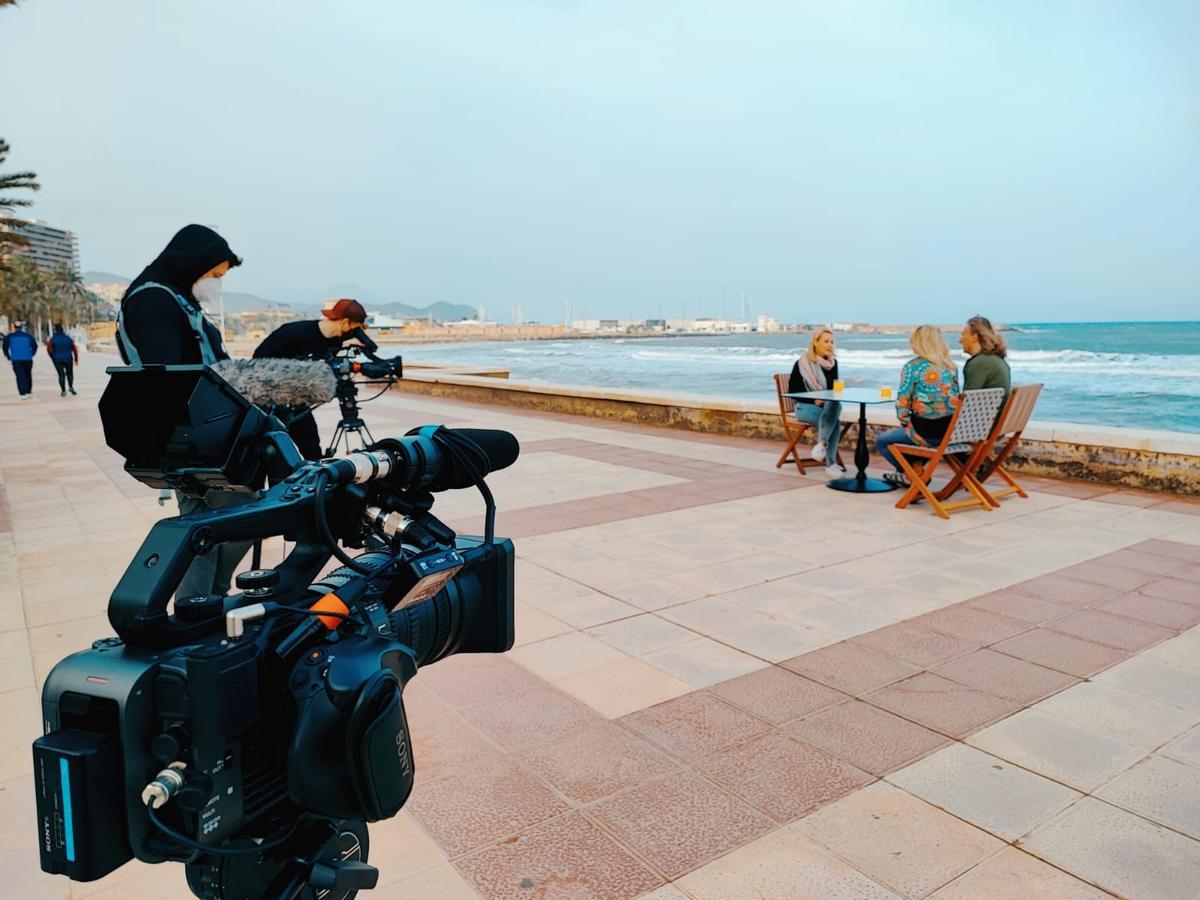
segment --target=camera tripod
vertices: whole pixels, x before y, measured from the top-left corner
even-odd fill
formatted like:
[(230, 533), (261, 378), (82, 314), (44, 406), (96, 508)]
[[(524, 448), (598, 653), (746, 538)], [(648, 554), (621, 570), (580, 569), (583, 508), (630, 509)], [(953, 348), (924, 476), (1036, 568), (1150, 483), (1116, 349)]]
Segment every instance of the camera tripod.
[[(336, 395), (341, 416), (330, 442), (323, 454), (323, 458), (331, 458), (343, 451), (347, 453), (357, 449), (365, 449), (375, 441), (368, 427), (362, 418), (357, 397), (357, 385), (350, 374), (339, 375), (337, 384)], [(356, 436), (358, 446), (352, 446), (352, 436)]]

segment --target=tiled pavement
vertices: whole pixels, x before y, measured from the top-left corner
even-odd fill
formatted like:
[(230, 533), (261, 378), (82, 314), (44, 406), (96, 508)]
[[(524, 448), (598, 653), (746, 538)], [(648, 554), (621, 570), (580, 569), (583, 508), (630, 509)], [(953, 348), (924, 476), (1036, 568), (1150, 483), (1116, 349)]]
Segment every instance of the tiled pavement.
[[(499, 503), (498, 530), (518, 538), (518, 647), (504, 657), (456, 657), (424, 670), (406, 691), (419, 783), (404, 813), (371, 829), (382, 897), (814, 897), (1193, 897), (1200, 857), (1200, 506), (1190, 500), (1029, 478), (1033, 497), (939, 521), (919, 507), (896, 512), (887, 496), (847, 496), (824, 490), (815, 476), (774, 470), (774, 445), (472, 406), (395, 393), (365, 409), (377, 435), (432, 421), (510, 428), (523, 440), (519, 464), (489, 479)], [(13, 896), (186, 896), (179, 867), (130, 865), (94, 885), (74, 885), (39, 874), (34, 843), (28, 743), (38, 733), (37, 688), (56, 659), (106, 632), (106, 595), (158, 509), (153, 494), (128, 478), (100, 439), (94, 402), (102, 383), (98, 358), (87, 357), (78, 399), (0, 400), (0, 594), (9, 628), (0, 635), (0, 795), (0, 863)], [(478, 503), (467, 491), (439, 496), (438, 511), (462, 526), (475, 522)]]

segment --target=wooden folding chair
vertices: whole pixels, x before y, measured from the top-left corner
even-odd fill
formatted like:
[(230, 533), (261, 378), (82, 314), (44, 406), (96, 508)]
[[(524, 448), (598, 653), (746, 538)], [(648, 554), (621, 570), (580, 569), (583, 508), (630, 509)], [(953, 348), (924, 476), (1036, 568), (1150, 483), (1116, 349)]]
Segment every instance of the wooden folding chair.
[[(955, 475), (936, 495), (943, 502), (962, 486), (963, 470), (975, 473), (978, 486), (994, 508), (999, 506), (998, 498), (1017, 492), (1023, 497), (1028, 496), (1003, 467), (1003, 463), (1017, 444), (1044, 385), (1036, 384), (1014, 386), (987, 439), (979, 444), (969, 458), (964, 462), (953, 456), (947, 457), (947, 461), (955, 471)], [(984, 483), (994, 473), (1008, 482), (1008, 486), (998, 491), (990, 491)], [(989, 456), (998, 443), (1002, 446), (995, 459), (989, 460)]]
[(804, 474), (807, 467), (824, 466), (824, 462), (806, 457), (801, 458), (797, 444), (799, 439), (811, 426), (807, 423), (796, 421), (794, 414), (796, 400), (784, 396), (788, 389), (789, 374), (775, 374), (774, 378), (779, 404), (781, 419), (787, 442), (786, 448), (775, 465), (778, 469), (791, 457), (800, 473)]
[[(1015, 493), (1023, 498), (1029, 498), (1027, 494), (1007, 470), (1004, 464), (1018, 444), (1029, 421), (1043, 387), (1041, 383), (1017, 386), (1012, 389), (1004, 420), (998, 431), (993, 446), (998, 448), (995, 457), (980, 459), (982, 465), (978, 472), (977, 481), (994, 505), (998, 505), (998, 499)], [(1006, 483), (1000, 490), (987, 489), (985, 484), (994, 474)]]
[[(991, 432), (1003, 399), (1004, 392), (1000, 387), (964, 392), (941, 443), (935, 447), (912, 445), (892, 445), (891, 452), (911, 483), (909, 489), (895, 506), (904, 509), (919, 496), (928, 501), (938, 516), (948, 520), (950, 511), (977, 506), (989, 511), (993, 507), (972, 471), (964, 466), (961, 470), (961, 481), (971, 496), (965, 499), (948, 503), (942, 502), (930, 487), (930, 481), (939, 464), (951, 454), (965, 453), (973, 456), (979, 444), (987, 439)], [(919, 472), (912, 460), (925, 460)]]

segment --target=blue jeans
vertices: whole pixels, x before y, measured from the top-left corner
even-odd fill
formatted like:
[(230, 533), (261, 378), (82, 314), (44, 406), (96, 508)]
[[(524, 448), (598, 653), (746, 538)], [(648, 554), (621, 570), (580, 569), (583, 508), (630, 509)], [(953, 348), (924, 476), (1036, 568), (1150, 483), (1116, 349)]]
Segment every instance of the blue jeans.
[(881, 456), (898, 471), (902, 471), (890, 450), (891, 446), (899, 444), (910, 444), (914, 443), (903, 428), (897, 427), (878, 434), (875, 441), (877, 449)]
[(818, 440), (826, 444), (826, 465), (836, 465), (837, 447), (841, 429), (840, 415), (842, 403), (835, 401), (827, 401), (821, 406), (797, 402), (795, 406), (795, 416), (797, 421), (817, 426)]

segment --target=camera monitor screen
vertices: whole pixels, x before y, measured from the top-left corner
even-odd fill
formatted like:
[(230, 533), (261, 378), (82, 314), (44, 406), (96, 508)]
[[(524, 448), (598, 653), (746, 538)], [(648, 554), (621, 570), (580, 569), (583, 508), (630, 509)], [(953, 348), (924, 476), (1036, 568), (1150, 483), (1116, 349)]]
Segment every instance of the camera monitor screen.
[(106, 443), (126, 460), (126, 471), (142, 482), (155, 487), (201, 488), (250, 488), (259, 480), (257, 439), (267, 428), (269, 418), (206, 366), (191, 365), (109, 368), (110, 381), (99, 403)]

